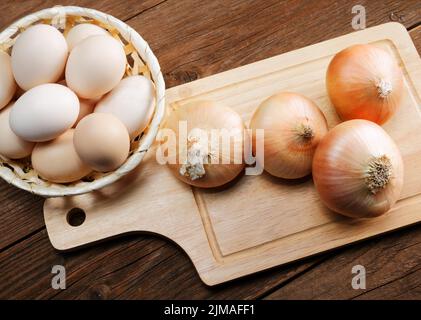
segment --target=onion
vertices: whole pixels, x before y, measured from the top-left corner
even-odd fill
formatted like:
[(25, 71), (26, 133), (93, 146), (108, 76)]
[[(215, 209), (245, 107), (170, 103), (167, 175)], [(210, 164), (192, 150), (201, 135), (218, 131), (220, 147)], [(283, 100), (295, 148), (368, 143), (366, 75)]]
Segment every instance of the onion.
[(305, 97), (298, 94), (285, 92), (274, 95), (263, 102), (258, 108), (254, 114), (250, 123), (250, 128), (253, 129), (253, 138), (256, 139), (255, 135), (257, 129), (264, 129), (264, 155), (260, 155), (255, 153), (256, 143), (253, 143), (253, 150), (258, 162), (264, 165), (264, 169), (272, 175), (282, 178), (290, 179), (301, 178), (311, 173), (313, 155), (319, 142), (328, 131), (326, 119), (315, 103)]
[(173, 107), (165, 123), (165, 128), (176, 134), (176, 150), (177, 158), (174, 163), (167, 164), (176, 177), (186, 183), (198, 187), (209, 188), (225, 185), (239, 175), (245, 167), (243, 159), (243, 143), (244, 125), (240, 116), (232, 109), (210, 101), (195, 101), (182, 106)]
[(403, 76), (401, 70), (393, 57), (387, 52), (373, 45), (355, 45), (341, 51), (334, 56), (328, 67), (326, 79), (327, 89), (330, 99), (338, 114), (342, 120), (359, 119), (366, 119), (381, 124), (385, 123), (397, 110), (401, 102), (403, 87)]
[(351, 120), (342, 123), (331, 129), (320, 143), (315, 153), (313, 161), (313, 180), (323, 202), (332, 210), (350, 217), (374, 217), (383, 214), (389, 210), (398, 199), (403, 185), (403, 162), (399, 150), (393, 141), (385, 131), (375, 123), (365, 120)]

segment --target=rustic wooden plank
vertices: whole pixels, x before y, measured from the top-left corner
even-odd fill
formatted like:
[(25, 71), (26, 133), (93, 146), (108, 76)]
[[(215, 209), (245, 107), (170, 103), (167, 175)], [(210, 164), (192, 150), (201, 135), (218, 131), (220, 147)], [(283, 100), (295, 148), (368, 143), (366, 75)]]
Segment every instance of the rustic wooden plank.
[[(209, 287), (203, 284), (186, 255), (180, 253), (180, 249), (170, 245), (166, 244), (147, 258), (138, 260), (114, 271), (108, 268), (105, 275), (101, 273), (93, 275), (88, 279), (59, 294), (54, 298), (65, 299), (76, 297), (84, 299), (88, 299), (97, 296), (109, 299), (228, 299), (255, 299), (272, 287), (282, 283), (298, 273), (303, 272), (314, 263), (314, 259), (282, 268), (276, 268), (272, 270), (239, 280), (234, 281), (215, 287)], [(149, 266), (146, 270), (145, 263)]]
[[(97, 1), (87, 0), (63, 0), (58, 3), (61, 5), (74, 5), (96, 9), (110, 14), (117, 17), (122, 20), (126, 20), (157, 5), (166, 0), (146, 0), (142, 1), (132, 0), (101, 0)], [(0, 30), (2, 30), (14, 21), (30, 13), (57, 5), (57, 1), (51, 0), (26, 0), (24, 1), (2, 1), (0, 4), (0, 12), (2, 13), (0, 17)]]
[[(355, 3), (346, 0), (334, 1), (279, 1), (275, 0), (263, 1), (251, 1), (233, 0), (231, 1), (168, 1), (161, 5), (130, 20), (130, 25), (140, 32), (149, 43), (157, 56), (165, 75), (166, 85), (170, 87), (273, 56), (285, 52), (339, 36), (353, 31), (351, 24), (353, 15), (351, 11)], [(420, 2), (416, 0), (400, 1), (357, 1), (367, 9), (367, 27), (396, 20), (409, 27), (419, 22), (421, 14)], [(166, 21), (157, 27), (156, 21)]]
[(421, 294), (421, 270), (419, 267), (417, 270), (410, 272), (406, 275), (399, 279), (393, 281), (389, 283), (383, 285), (373, 290), (356, 297), (355, 299), (378, 299), (382, 300), (386, 298), (395, 300), (399, 299), (406, 300), (420, 300)]
[[(46, 230), (43, 230), (0, 254), (0, 270), (2, 270), (2, 277), (7, 274), (7, 282), (3, 278), (0, 284), (0, 298), (35, 298), (39, 299), (51, 298), (61, 292), (52, 289), (51, 284), (52, 275), (51, 268), (55, 265), (63, 265), (66, 269), (66, 284), (69, 289), (63, 292), (72, 291), (72, 286), (79, 281), (83, 283), (92, 276), (104, 275), (117, 269), (121, 269), (128, 264), (157, 251), (155, 258), (159, 249), (166, 242), (148, 237), (139, 238), (134, 236), (117, 239), (108, 243), (76, 252), (64, 254), (59, 253), (51, 247)], [(152, 265), (160, 261), (152, 258), (142, 262), (144, 266)]]
[[(350, 25), (352, 4), (343, 0), (339, 1), (289, 2), (216, 1), (210, 2), (168, 1), (130, 20), (129, 24), (139, 31), (151, 45), (160, 60), (168, 85), (173, 86), (218, 72), (344, 34), (353, 31)], [(287, 280), (313, 266), (318, 260), (307, 261), (303, 264), (278, 268), (219, 287), (209, 289), (200, 282), (189, 260), (175, 246), (164, 243), (170, 250), (164, 249), (159, 256), (145, 256), (136, 261), (138, 250), (152, 246), (151, 250), (158, 248), (162, 241), (139, 236), (139, 241), (150, 240), (150, 244), (130, 246), (135, 239), (127, 238), (116, 240), (72, 253), (56, 253), (51, 247), (44, 230), (0, 254), (0, 288), (5, 297), (51, 297), (58, 292), (44, 293), (49, 285), (51, 264), (65, 261), (75, 264), (69, 268), (73, 276), (71, 283), (80, 288), (80, 297), (95, 297), (95, 292), (108, 292), (106, 287), (100, 287), (91, 295), (87, 294), (89, 288), (103, 283), (99, 280), (89, 278), (86, 274), (93, 273), (102, 265), (103, 270), (109, 270), (117, 279), (110, 291), (117, 290), (118, 294), (107, 296), (136, 297), (233, 297), (258, 297), (264, 292), (280, 286)], [(392, 12), (401, 16), (406, 27), (410, 27), (419, 22), (419, 1), (360, 1), (367, 9), (367, 27), (390, 21)], [(28, 205), (24, 210), (15, 207), (1, 212), (1, 216), (8, 215), (7, 222), (0, 231), (1, 244), (5, 235), (18, 226), (23, 230), (27, 229), (27, 236), (40, 226), (31, 227), (33, 215), (41, 216), (41, 210), (36, 207), (26, 221), (24, 212), (39, 200), (29, 199), (23, 194), (13, 196), (16, 202), (21, 196), (28, 201), (20, 200)], [(1, 12), (8, 12), (0, 17), (0, 26), (4, 27), (24, 13), (33, 11), (31, 4), (49, 2), (47, 1), (25, 2), (24, 6), (18, 2), (2, 3), (0, 7)], [(120, 16), (113, 6), (114, 1), (105, 1), (109, 8), (108, 12), (122, 19), (128, 17), (141, 3), (128, 0), (121, 2), (127, 13)], [(124, 267), (132, 263), (136, 266), (152, 262), (152, 266), (147, 276), (136, 268)], [(0, 194), (3, 199), (18, 191), (11, 187), (1, 188)], [(120, 256), (114, 259), (111, 268), (106, 257), (121, 249)], [(142, 281), (130, 288), (123, 282), (142, 277)], [(76, 272), (76, 266), (84, 262), (83, 272)], [(38, 242), (40, 254), (31, 254)], [(19, 290), (29, 285), (31, 289), (18, 294)], [(100, 1), (88, 3), (99, 9)], [(16, 289), (12, 289), (19, 280), (23, 283)], [(153, 291), (154, 282), (159, 282), (157, 290)], [(257, 295), (246, 292), (256, 288)], [(177, 291), (182, 283), (185, 292)], [(401, 242), (397, 232), (395, 242)], [(142, 292), (142, 282), (147, 290)], [(120, 284), (125, 289), (118, 292)], [(64, 296), (65, 290), (56, 297)], [(363, 244), (354, 248), (365, 248)], [(162, 280), (156, 280), (164, 273)], [(7, 262), (7, 270), (3, 268)], [(137, 287), (139, 292), (134, 294)]]
[[(268, 299), (350, 299), (358, 297), (367, 298), (376, 296), (375, 291), (380, 290), (381, 294), (377, 295), (386, 298), (414, 295), (418, 293), (417, 298), (421, 299), (420, 288), (413, 292), (408, 292), (412, 287), (421, 285), (420, 281), (412, 282), (414, 274), (419, 274), (421, 263), (421, 229), (419, 225), (404, 231), (365, 242), (364, 245), (350, 247), (291, 282), (266, 297)], [(366, 290), (356, 290), (352, 288), (351, 283), (353, 276), (351, 268), (356, 265), (363, 265), (366, 269)], [(396, 291), (390, 296), (391, 288), (402, 291)]]
[(30, 234), (44, 228), (44, 222), (42, 210), (44, 199), (33, 195), (27, 192), (18, 189), (1, 180), (0, 183), (0, 196), (1, 200), (0, 209), (0, 251), (6, 247), (9, 246)]
[[(0, 299), (18, 299), (22, 298), (41, 299), (51, 298), (62, 299), (72, 298), (91, 299), (138, 299), (171, 298), (183, 299), (190, 298), (254, 298), (298, 273), (303, 272), (320, 258), (308, 260), (282, 269), (277, 268), (261, 274), (214, 288), (207, 287), (200, 280), (190, 261), (177, 247), (163, 239), (147, 236), (129, 236), (71, 253), (62, 254), (55, 251), (50, 245), (46, 231), (43, 230), (0, 254)], [(56, 291), (51, 288), (51, 269), (53, 265), (62, 265), (66, 268), (67, 282), (67, 289)]]
[(421, 26), (417, 26), (409, 32), (412, 39), (418, 51), (418, 53), (421, 53)]

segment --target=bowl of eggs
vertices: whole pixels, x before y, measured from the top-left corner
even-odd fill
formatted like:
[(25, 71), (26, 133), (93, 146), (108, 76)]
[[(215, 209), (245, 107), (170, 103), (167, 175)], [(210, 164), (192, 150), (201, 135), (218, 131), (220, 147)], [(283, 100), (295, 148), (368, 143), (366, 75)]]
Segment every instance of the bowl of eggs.
[(81, 194), (99, 189), (114, 182), (137, 167), (154, 141), (165, 112), (165, 85), (158, 62), (148, 45), (136, 31), (123, 22), (107, 14), (95, 10), (73, 6), (49, 8), (29, 15), (16, 22), (0, 33), (0, 177), (17, 187), (45, 197), (69, 196)]

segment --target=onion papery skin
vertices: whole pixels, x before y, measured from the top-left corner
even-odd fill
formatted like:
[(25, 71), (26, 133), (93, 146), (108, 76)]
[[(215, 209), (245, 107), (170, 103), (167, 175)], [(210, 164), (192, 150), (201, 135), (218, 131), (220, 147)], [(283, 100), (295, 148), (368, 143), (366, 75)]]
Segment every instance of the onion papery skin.
[[(253, 152), (256, 156), (258, 161), (264, 164), (264, 169), (273, 176), (286, 179), (295, 179), (305, 177), (311, 173), (313, 156), (319, 142), (327, 132), (328, 128), (326, 120), (323, 114), (316, 104), (309, 99), (299, 94), (288, 92), (282, 92), (272, 96), (261, 103), (261, 104), (255, 112), (250, 122), (250, 127), (253, 133)], [(258, 154), (256, 154), (256, 129), (264, 129), (264, 153), (263, 158)], [(311, 133), (307, 140), (303, 128), (307, 128)]]
[(364, 119), (372, 121), (378, 124), (382, 124), (389, 120), (397, 110), (402, 102), (403, 80), (403, 75), (399, 66), (393, 56), (386, 51), (373, 45), (361, 44), (349, 47), (337, 53), (329, 64), (326, 76), (326, 84), (328, 93), (331, 101), (337, 113), (342, 120), (360, 119)]
[[(320, 143), (315, 153), (313, 161), (313, 181), (323, 203), (332, 210), (346, 216), (358, 218), (369, 218), (378, 216), (387, 212), (399, 198), (403, 184), (404, 165), (401, 155), (395, 143), (385, 131), (375, 123), (365, 120), (351, 120), (342, 123), (331, 129)], [(384, 177), (384, 171), (380, 171), (376, 177), (369, 173), (373, 159), (387, 159), (387, 171), (389, 175), (388, 182), (380, 187), (370, 190), (370, 178)], [(381, 178), (374, 181), (382, 182)]]
[[(165, 128), (173, 130), (176, 134), (177, 140), (177, 163), (168, 165), (175, 177), (188, 184), (196, 187), (205, 188), (213, 188), (225, 185), (236, 178), (245, 168), (243, 147), (244, 143), (245, 126), (243, 121), (239, 114), (230, 108), (212, 101), (201, 100), (190, 102), (184, 105), (171, 107), (164, 124)], [(181, 152), (186, 152), (179, 143), (179, 125), (180, 121), (186, 121), (188, 134), (194, 129), (206, 130), (208, 138), (211, 142), (210, 133), (212, 129), (229, 129), (240, 130), (242, 135), (241, 140), (235, 141), (230, 138), (230, 152), (229, 156), (223, 153), (222, 148), (219, 148), (219, 164), (208, 163), (204, 165), (205, 174), (201, 177), (193, 180), (191, 177), (180, 174), (180, 169), (183, 164), (179, 161)], [(241, 150), (241, 163), (234, 163), (234, 156), (235, 150)]]

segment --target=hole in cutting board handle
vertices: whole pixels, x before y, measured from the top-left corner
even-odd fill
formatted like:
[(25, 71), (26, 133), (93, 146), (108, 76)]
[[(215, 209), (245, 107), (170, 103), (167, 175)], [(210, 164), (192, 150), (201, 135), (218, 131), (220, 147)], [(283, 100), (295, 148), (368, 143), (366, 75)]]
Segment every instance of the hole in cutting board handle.
[(83, 224), (86, 218), (86, 214), (85, 211), (79, 208), (72, 208), (67, 214), (67, 220), (68, 224), (74, 227), (75, 227), (79, 226)]

